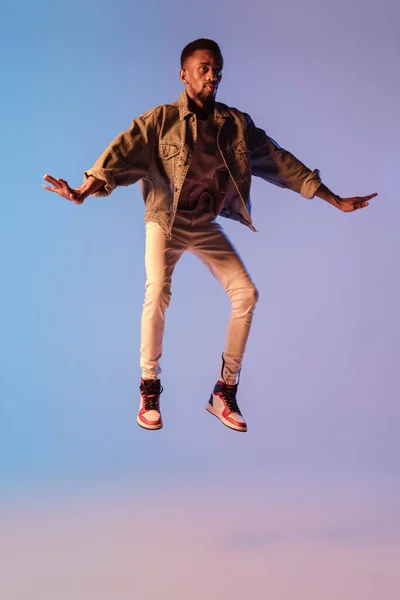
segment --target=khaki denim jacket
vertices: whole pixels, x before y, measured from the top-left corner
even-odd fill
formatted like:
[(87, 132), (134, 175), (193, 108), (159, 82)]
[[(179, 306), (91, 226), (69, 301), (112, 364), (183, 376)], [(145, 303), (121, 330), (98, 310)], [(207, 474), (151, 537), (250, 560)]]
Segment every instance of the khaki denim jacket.
[[(188, 107), (188, 97), (184, 89), (177, 102), (156, 107), (133, 120), (130, 128), (116, 137), (96, 161), (92, 168), (85, 172), (85, 178), (91, 175), (105, 182), (103, 186), (93, 196), (107, 196), (118, 186), (127, 186), (140, 181), (145, 205), (145, 221), (157, 221), (170, 237), (182, 187), (188, 172), (196, 140), (196, 116)], [(306, 198), (313, 198), (321, 182), (318, 169), (311, 171), (289, 152), (282, 148), (261, 129), (256, 127), (249, 115), (216, 101), (214, 111), (214, 119), (217, 130), (217, 144), (230, 177), (216, 184), (221, 198), (216, 198), (222, 216), (239, 221), (255, 231), (251, 218), (250, 188), (252, 174), (276, 185), (296, 191)]]

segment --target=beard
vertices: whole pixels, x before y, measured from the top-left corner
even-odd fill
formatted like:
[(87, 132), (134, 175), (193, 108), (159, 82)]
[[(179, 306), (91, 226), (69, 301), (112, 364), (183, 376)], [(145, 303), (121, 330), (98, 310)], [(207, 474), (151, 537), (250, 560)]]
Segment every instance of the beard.
[(194, 87), (193, 85), (188, 85), (186, 89), (187, 94), (189, 99), (189, 105), (193, 111), (197, 114), (203, 116), (200, 118), (205, 118), (213, 111), (214, 107), (215, 99), (217, 88), (213, 89), (215, 90), (206, 89), (203, 85), (200, 90), (198, 86)]
[(214, 101), (216, 96), (217, 90), (217, 88), (214, 88), (214, 90), (209, 89), (204, 86), (196, 95), (204, 104), (212, 104)]
[(205, 86), (208, 84), (204, 84), (193, 85), (191, 82), (188, 86), (187, 92), (188, 91), (190, 96), (194, 98), (194, 97), (198, 98), (202, 101), (213, 101), (215, 98), (218, 88), (219, 87), (215, 87), (214, 90), (210, 89)]

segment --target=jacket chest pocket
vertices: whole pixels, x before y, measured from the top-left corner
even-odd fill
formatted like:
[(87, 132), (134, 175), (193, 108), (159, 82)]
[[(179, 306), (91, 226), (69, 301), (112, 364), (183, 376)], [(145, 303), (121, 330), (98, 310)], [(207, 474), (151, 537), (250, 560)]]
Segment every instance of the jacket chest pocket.
[(173, 179), (175, 171), (176, 164), (180, 151), (180, 146), (178, 143), (170, 142), (161, 142), (158, 146), (158, 157), (164, 171), (168, 178)]
[(250, 176), (251, 169), (250, 164), (250, 153), (244, 137), (233, 143), (231, 147), (232, 153), (233, 158), (235, 162), (235, 170), (240, 178), (246, 178)]

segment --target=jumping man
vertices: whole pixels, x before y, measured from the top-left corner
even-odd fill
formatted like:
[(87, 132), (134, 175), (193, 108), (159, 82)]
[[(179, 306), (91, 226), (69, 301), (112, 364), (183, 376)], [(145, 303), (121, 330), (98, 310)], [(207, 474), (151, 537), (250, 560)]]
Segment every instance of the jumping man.
[(237, 403), (238, 380), (258, 294), (257, 290), (236, 249), (216, 219), (218, 215), (236, 220), (255, 231), (251, 217), (250, 188), (252, 175), (299, 193), (306, 198), (319, 197), (345, 213), (368, 206), (369, 200), (378, 194), (361, 197), (342, 198), (330, 191), (322, 182), (318, 169), (312, 171), (255, 125), (249, 115), (215, 100), (222, 77), (223, 59), (218, 43), (207, 39), (199, 39), (187, 45), (182, 52), (180, 77), (185, 87), (177, 102), (157, 106), (134, 120), (130, 128), (116, 137), (88, 171), (84, 171), (84, 184), (74, 189), (64, 180), (47, 175), (43, 178), (51, 185), (43, 187), (79, 205), (89, 196), (109, 196), (117, 186), (127, 186), (140, 181), (145, 205), (146, 241), (145, 259), (146, 273), (146, 287), (141, 326), (141, 365), (140, 400), (137, 423), (147, 429), (160, 429), (163, 425), (160, 410), (161, 383), (159, 378), (166, 310), (170, 301), (172, 276), (177, 262), (186, 250), (198, 257), (224, 287), (232, 304), (219, 378), (206, 406), (207, 410), (233, 430), (245, 432), (247, 427)]

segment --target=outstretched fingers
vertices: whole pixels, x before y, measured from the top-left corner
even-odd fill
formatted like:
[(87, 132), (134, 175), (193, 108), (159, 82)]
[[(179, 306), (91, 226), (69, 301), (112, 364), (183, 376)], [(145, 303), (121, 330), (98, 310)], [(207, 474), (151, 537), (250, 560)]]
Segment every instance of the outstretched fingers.
[(367, 196), (361, 197), (358, 198), (358, 202), (354, 204), (354, 209), (358, 209), (360, 208), (367, 207), (369, 204), (369, 200), (377, 196), (378, 194), (376, 193), (374, 193)]
[(72, 201), (78, 204), (82, 204), (84, 200), (84, 195), (77, 191), (71, 188), (66, 181), (60, 178), (55, 178), (47, 174), (43, 178), (52, 186), (44, 185), (42, 186), (49, 191), (54, 192), (58, 194), (67, 200)]
[(57, 188), (44, 185), (43, 184), (43, 188), (44, 188), (52, 192), (54, 192), (58, 193), (58, 192)]
[(44, 188), (48, 190), (53, 192), (60, 193), (62, 189), (66, 186), (68, 187), (66, 183), (63, 180), (52, 177), (51, 175), (45, 174), (43, 178), (46, 181), (52, 185), (54, 187), (46, 186), (48, 185), (43, 185)]
[(48, 182), (54, 184), (52, 185), (56, 185), (56, 184), (58, 180), (50, 175), (49, 174), (45, 174), (43, 178), (45, 180)]

